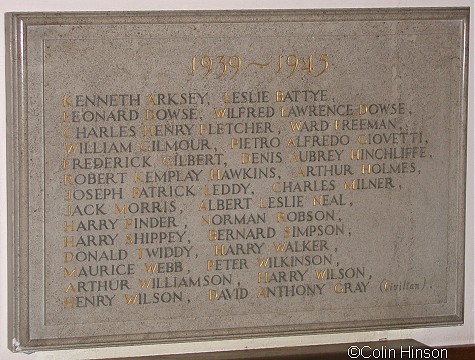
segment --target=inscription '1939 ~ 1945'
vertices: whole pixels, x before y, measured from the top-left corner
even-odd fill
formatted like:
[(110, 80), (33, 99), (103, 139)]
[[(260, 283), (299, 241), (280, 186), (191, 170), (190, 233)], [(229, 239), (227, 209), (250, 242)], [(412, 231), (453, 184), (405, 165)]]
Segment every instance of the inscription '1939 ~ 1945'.
[(10, 250), (11, 326), (14, 351), (109, 344), (132, 344), (262, 335), (273, 335), (459, 323), (463, 320), (463, 268), (466, 102), (466, 27), (469, 11), (462, 9), (419, 9), (350, 11), (271, 11), (208, 13), (190, 13), (7, 14), (10, 46), (8, 57), (9, 178)]

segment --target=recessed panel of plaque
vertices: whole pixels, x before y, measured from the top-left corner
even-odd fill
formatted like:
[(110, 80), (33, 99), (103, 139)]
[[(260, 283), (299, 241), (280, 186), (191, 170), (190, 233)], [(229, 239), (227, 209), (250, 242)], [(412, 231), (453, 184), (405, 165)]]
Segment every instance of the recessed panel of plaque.
[(399, 328), (462, 323), (463, 301), (468, 9), (408, 9), (396, 10), (112, 13), (7, 14), (7, 55), (9, 171), (10, 340), (15, 351), (111, 344), (130, 344)]

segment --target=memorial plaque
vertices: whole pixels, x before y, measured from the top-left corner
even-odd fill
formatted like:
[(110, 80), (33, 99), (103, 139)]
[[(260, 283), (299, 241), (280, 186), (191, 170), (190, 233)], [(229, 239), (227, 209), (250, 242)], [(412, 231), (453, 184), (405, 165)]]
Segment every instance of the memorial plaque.
[(7, 14), (7, 62), (9, 181), (10, 340), (14, 351), (120, 344), (130, 344), (397, 328), (461, 323), (463, 319), (463, 273), (467, 91), (468, 9), (386, 9), (382, 10), (111, 13), (39, 13)]

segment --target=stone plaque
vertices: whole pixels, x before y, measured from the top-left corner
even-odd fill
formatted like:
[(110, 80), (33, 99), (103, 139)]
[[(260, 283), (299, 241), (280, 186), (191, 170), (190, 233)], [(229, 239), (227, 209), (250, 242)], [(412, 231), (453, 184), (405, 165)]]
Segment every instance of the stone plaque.
[(7, 15), (7, 81), (8, 103), (10, 282), (10, 337), (13, 351), (119, 344), (130, 344), (395, 328), (461, 323), (463, 319), (463, 272), (467, 90), (468, 9), (113, 13), (31, 13)]

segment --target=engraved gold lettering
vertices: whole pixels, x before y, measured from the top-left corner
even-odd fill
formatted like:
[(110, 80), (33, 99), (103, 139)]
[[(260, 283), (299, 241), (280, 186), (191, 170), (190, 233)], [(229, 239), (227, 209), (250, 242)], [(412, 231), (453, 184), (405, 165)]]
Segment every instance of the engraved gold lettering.
[(351, 152), (351, 157), (350, 155), (351, 160), (360, 160), (361, 156), (361, 151), (359, 149), (357, 150), (352, 149)]
[(316, 278), (319, 280), (323, 280), (325, 278), (326, 274), (326, 270), (323, 271), (317, 270), (316, 269), (315, 274)]
[(275, 242), (273, 243), (275, 250), (279, 252), (283, 252), (286, 248), (288, 243), (289, 242), (285, 241), (280, 243), (279, 242)]
[(266, 203), (265, 205), (265, 200), (261, 197), (259, 201), (259, 207), (262, 208), (267, 208)]
[(77, 277), (77, 268), (73, 268), (72, 271), (69, 271), (69, 269), (65, 267), (64, 270), (64, 277)]
[(120, 207), (116, 202), (115, 207), (115, 213), (118, 214), (122, 214), (120, 213), (126, 214), (127, 212), (127, 205), (123, 205), (121, 209)]
[(74, 260), (74, 253), (70, 252), (65, 252), (64, 255), (64, 261), (65, 263), (70, 262)]
[(77, 150), (79, 146), (79, 144), (65, 144), (65, 149), (69, 155), (71, 153), (76, 153)]
[(299, 63), (299, 58), (295, 55), (288, 55), (286, 60), (286, 64), (290, 67), (291, 67), (291, 71), (288, 77), (290, 77), (294, 74), (298, 67)]
[(216, 230), (209, 230), (209, 239), (210, 241), (214, 241), (218, 239), (218, 234)]
[(357, 187), (356, 180), (352, 180), (351, 182), (345, 181), (344, 184), (344, 189), (349, 189), (356, 190)]
[(358, 135), (357, 140), (360, 144), (367, 144), (368, 142), (368, 141), (365, 135), (361, 134), (362, 135)]
[(141, 143), (140, 144), (140, 148), (141, 152), (150, 152), (150, 143), (148, 142), (143, 142)]
[(278, 71), (276, 72), (280, 72), (282, 69), (282, 60), (283, 56), (281, 54), (278, 58)]
[(156, 272), (158, 265), (158, 263), (151, 264), (147, 263), (143, 264), (145, 265), (146, 272), (151, 273), (152, 273)]
[(150, 287), (152, 283), (152, 279), (139, 279), (139, 285), (141, 289), (148, 288)]
[(325, 52), (323, 55), (322, 53), (319, 60), (324, 63), (322, 71), (320, 72), (316, 75), (317, 77), (320, 76), (327, 71), (329, 66), (329, 61), (328, 63), (327, 56), (328, 56)]
[(262, 282), (266, 283), (270, 282), (268, 280), (268, 272), (263, 272), (265, 273), (258, 272), (258, 283), (260, 284)]
[(191, 74), (194, 75), (196, 71), (196, 58), (194, 55), (192, 58), (192, 67), (191, 65), (192, 69), (190, 70), (192, 70)]
[(136, 301), (138, 297), (138, 294), (131, 295), (127, 294), (124, 294), (124, 295), (127, 305), (131, 305), (135, 304)]
[(290, 123), (292, 131), (300, 131), (302, 127), (303, 122), (302, 121), (298, 121), (296, 122), (290, 121)]
[(298, 154), (294, 152), (293, 154), (292, 152), (291, 158), (291, 162), (300, 162), (300, 159)]
[(152, 110), (147, 109), (145, 115), (145, 120), (154, 120), (156, 116), (155, 117), (155, 112)]
[[(198, 57), (194, 55), (191, 59), (191, 75), (194, 76), (198, 73), (202, 74), (203, 78), (207, 78), (211, 73), (215, 74), (217, 79), (230, 75), (229, 79), (233, 79), (240, 72), (243, 67), (243, 60), (238, 54), (230, 55), (223, 55), (213, 56), (205, 55)], [(298, 71), (306, 72), (310, 74), (316, 73), (317, 77), (321, 75), (327, 71), (329, 67), (328, 54), (324, 53), (320, 54), (319, 61), (323, 63), (321, 66), (321, 70), (317, 73), (314, 62), (314, 55), (300, 56), (296, 54), (280, 55), (277, 58), (277, 73), (282, 72), (284, 66), (289, 69), (287, 77), (291, 77)], [(256, 66), (263, 70), (276, 60), (272, 59), (266, 62), (255, 60), (246, 63), (247, 67)]]
[(74, 297), (64, 297), (63, 305), (65, 310), (68, 306), (71, 306), (71, 308), (76, 308), (75, 299)]
[(132, 245), (134, 243), (133, 238), (131, 234), (127, 234), (126, 237), (126, 244), (128, 245)]
[(69, 238), (66, 236), (64, 236), (64, 247), (76, 247), (75, 238), (75, 236), (71, 236), (71, 238)]
[[(223, 255), (224, 257), (225, 253), (225, 245), (215, 245), (215, 254), (216, 256)], [(212, 240), (211, 237), (210, 235), (210, 240)], [(211, 232), (213, 230), (210, 230), (210, 234)], [(215, 238), (214, 240), (216, 240)]]
[(135, 183), (140, 182), (144, 182), (142, 177), (142, 173), (136, 172), (134, 174), (134, 181)]
[(363, 115), (367, 113), (368, 111), (368, 106), (366, 105), (360, 105), (359, 108), (359, 115)]
[(73, 184), (72, 177), (73, 176), (69, 174), (65, 174), (64, 177), (64, 185), (69, 185)]
[(225, 115), (227, 111), (227, 108), (214, 108), (214, 111), (215, 117), (219, 118), (223, 118)]
[(222, 67), (222, 70), (218, 77), (219, 78), (225, 75), (227, 71), (227, 65), (225, 61), (225, 56), (223, 55), (219, 56), (218, 57), (219, 61), (219, 65), (220, 63)]
[(75, 292), (73, 293), (77, 292), (77, 291), (73, 284), (71, 283), (70, 283), (67, 288), (65, 292), (68, 293), (70, 291)]
[(147, 97), (146, 105), (158, 105), (158, 98), (155, 98), (152, 94)]
[(228, 92), (224, 92), (223, 97), (224, 104), (225, 103), (229, 103), (230, 101), (230, 100)]
[(63, 98), (63, 107), (71, 107), (72, 105), (71, 98), (69, 96), (65, 95)]
[(214, 266), (214, 261), (212, 260), (208, 260), (207, 263), (207, 269), (208, 271), (212, 269)]
[(241, 69), (242, 61), (240, 57), (236, 55), (234, 55), (230, 57), (228, 61), (228, 64), (230, 68), (235, 69), (233, 75), (231, 75), (230, 79), (232, 79), (239, 73)]
[(284, 230), (284, 238), (288, 238), (291, 237), (291, 228), (289, 227), (285, 227)]
[(220, 169), (216, 170), (212, 169), (210, 171), (210, 180), (222, 180), (222, 174)]
[(266, 288), (260, 288), (258, 293), (257, 298), (263, 297), (267, 298), (268, 297), (268, 293)]
[[(143, 136), (155, 136), (156, 134), (155, 130), (155, 126), (149, 125), (151, 126), (143, 125)], [(148, 150), (144, 150), (144, 143), (141, 144), (141, 150), (144, 152)]]
[(70, 229), (70, 231), (73, 232), (75, 231), (75, 225), (74, 221), (71, 221), (71, 222), (69, 225), (67, 221), (64, 221), (64, 231), (67, 232), (69, 227)]
[(323, 195), (319, 195), (321, 196), (314, 196), (313, 201), (313, 206), (322, 205), (323, 205), (324, 200)]
[(339, 130), (340, 124), (340, 120), (334, 120), (334, 128), (335, 130)]
[(314, 72), (313, 62), (313, 58), (311, 54), (310, 56), (307, 57), (307, 61), (303, 60), (304, 61), (304, 65), (302, 66), (301, 70), (309, 72), (309, 73)]
[(135, 198), (140, 194), (140, 189), (136, 187), (133, 187), (132, 190), (132, 197)]
[(203, 56), (200, 61), (200, 66), (207, 70), (206, 71), (205, 77), (207, 77), (211, 72), (213, 68), (213, 61), (211, 57), (209, 56)]
[(259, 268), (264, 268), (262, 267), (266, 268), (268, 266), (269, 262), (269, 258), (261, 259), (258, 258), (257, 260), (258, 262)]
[(333, 289), (336, 294), (337, 293), (343, 293), (344, 291), (343, 285), (340, 283), (338, 283), (333, 286)]
[(366, 164), (362, 164), (362, 166), (361, 173), (363, 174), (367, 174), (365, 173), (370, 174), (371, 172), (371, 168), (372, 168), (371, 164), (365, 165)]

